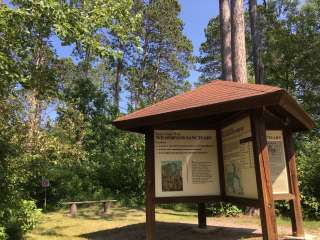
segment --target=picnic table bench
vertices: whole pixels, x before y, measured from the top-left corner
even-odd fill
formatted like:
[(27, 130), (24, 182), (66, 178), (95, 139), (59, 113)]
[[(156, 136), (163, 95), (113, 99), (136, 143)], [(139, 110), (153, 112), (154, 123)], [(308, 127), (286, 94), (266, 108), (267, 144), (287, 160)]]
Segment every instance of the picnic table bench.
[(77, 204), (89, 204), (98, 203), (102, 203), (103, 209), (100, 213), (101, 215), (105, 215), (108, 214), (108, 209), (111, 207), (112, 203), (116, 202), (116, 200), (101, 200), (97, 201), (83, 201), (65, 202), (61, 203), (64, 205), (69, 205), (69, 215), (73, 217), (75, 217), (77, 213)]

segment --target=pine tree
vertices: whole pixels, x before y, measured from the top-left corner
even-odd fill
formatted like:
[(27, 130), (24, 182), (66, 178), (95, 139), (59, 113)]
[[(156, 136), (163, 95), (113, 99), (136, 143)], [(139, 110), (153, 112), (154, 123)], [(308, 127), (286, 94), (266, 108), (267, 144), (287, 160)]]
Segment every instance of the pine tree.
[(231, 0), (231, 26), (232, 32), (231, 36), (232, 46), (232, 61), (233, 77), (233, 81), (244, 83), (248, 82), (247, 81), (247, 72), (246, 57), (245, 34), (244, 10), (243, 4), (243, 0)]
[(249, 8), (251, 32), (252, 52), (252, 56), (254, 65), (255, 79), (256, 84), (262, 84), (263, 82), (263, 63), (261, 57), (261, 33), (262, 27), (260, 23), (260, 15), (258, 12), (257, 5), (257, 1), (255, 0), (249, 0)]
[(221, 30), (220, 28), (221, 40), (221, 48), (222, 64), (223, 74), (222, 78), (226, 80), (232, 80), (232, 65), (231, 34), (231, 22), (230, 9), (230, 5), (229, 0), (221, 0), (219, 1), (220, 11), (220, 22)]
[(199, 84), (206, 83), (215, 79), (223, 78), (222, 69), (221, 53), (220, 28), (219, 18), (215, 17), (210, 20), (205, 30), (205, 35), (206, 41), (201, 44), (200, 49), (200, 56), (196, 59), (200, 66), (198, 70), (201, 74), (199, 78)]
[(131, 105), (135, 109), (175, 95), (189, 88), (189, 83), (185, 80), (189, 73), (189, 69), (193, 63), (192, 48), (192, 43), (182, 33), (183, 27), (183, 23), (179, 17), (179, 14), (181, 10), (178, 1), (174, 0), (154, 0), (148, 1), (138, 2), (143, 12), (143, 18), (141, 30), (137, 33), (141, 43), (142, 53), (130, 48), (132, 52), (127, 55), (131, 56), (130, 64), (127, 70), (126, 79), (127, 77), (127, 88)]

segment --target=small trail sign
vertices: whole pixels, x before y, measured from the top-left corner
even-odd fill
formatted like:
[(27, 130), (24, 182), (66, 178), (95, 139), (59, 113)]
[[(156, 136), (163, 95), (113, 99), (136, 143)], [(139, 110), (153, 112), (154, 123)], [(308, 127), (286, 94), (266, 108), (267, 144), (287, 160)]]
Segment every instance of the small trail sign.
[(44, 189), (44, 210), (46, 210), (47, 200), (47, 189), (50, 185), (50, 183), (48, 179), (44, 179), (44, 177), (41, 182), (42, 189), (43, 187)]
[(48, 188), (50, 185), (50, 183), (48, 179), (42, 179), (42, 180), (41, 184), (43, 188)]

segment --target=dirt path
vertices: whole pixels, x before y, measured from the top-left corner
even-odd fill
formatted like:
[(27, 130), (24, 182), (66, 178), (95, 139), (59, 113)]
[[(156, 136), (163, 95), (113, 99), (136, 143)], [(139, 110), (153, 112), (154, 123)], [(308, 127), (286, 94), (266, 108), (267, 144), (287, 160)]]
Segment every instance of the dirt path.
[[(224, 218), (226, 217), (218, 218), (209, 218), (208, 225), (211, 226), (222, 227), (222, 231), (228, 231), (229, 227), (233, 231), (243, 233), (250, 231), (252, 237), (247, 237), (249, 239), (262, 239), (261, 233), (262, 235), (261, 227), (259, 219), (254, 217), (242, 216), (238, 218)], [(286, 223), (277, 224), (278, 235), (282, 239), (287, 239), (284, 237), (291, 235), (291, 228), (290, 224)], [(309, 229), (309, 228), (305, 230), (307, 236), (315, 240), (320, 240), (320, 229)], [(223, 228), (227, 226), (228, 228)], [(252, 235), (256, 235), (256, 237), (254, 236)]]

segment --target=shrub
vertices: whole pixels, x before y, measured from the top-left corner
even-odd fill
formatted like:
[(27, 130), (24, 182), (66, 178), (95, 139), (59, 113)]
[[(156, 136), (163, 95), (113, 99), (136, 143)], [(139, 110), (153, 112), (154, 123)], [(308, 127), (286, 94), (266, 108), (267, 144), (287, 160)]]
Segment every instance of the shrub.
[(319, 149), (320, 142), (320, 138), (319, 134), (312, 134), (308, 135), (305, 135), (299, 138), (297, 142), (297, 162), (298, 174), (300, 183), (300, 187), (303, 212), (305, 218), (319, 220), (320, 218), (320, 179), (319, 175), (320, 171), (320, 147)]
[(21, 210), (17, 216), (18, 223), (22, 224), (21, 225), (21, 228), (24, 233), (28, 231), (33, 229), (36, 225), (40, 219), (41, 213), (41, 209), (38, 209), (34, 201), (31, 201), (23, 200), (21, 204), (22, 209)]
[(0, 240), (6, 240), (7, 239), (7, 235), (5, 231), (5, 228), (1, 226), (0, 227)]
[(278, 215), (285, 216), (289, 217), (291, 213), (290, 210), (290, 208), (289, 201), (275, 201), (275, 206), (276, 214)]
[(236, 206), (230, 203), (217, 202), (219, 203), (214, 203), (210, 205), (210, 210), (213, 216), (228, 216), (226, 217), (238, 216), (243, 211)]
[(308, 219), (312, 219), (319, 220), (320, 218), (320, 202), (315, 197), (311, 196), (305, 196), (302, 194), (301, 193), (301, 198), (303, 213), (304, 218)]
[(11, 206), (7, 209), (6, 210), (6, 214), (5, 214), (7, 217), (4, 222), (5, 230), (7, 234), (9, 239), (22, 239), (24, 234), (34, 228), (39, 220), (41, 215), (41, 210), (37, 209), (36, 205), (34, 201), (20, 200), (15, 207)]

